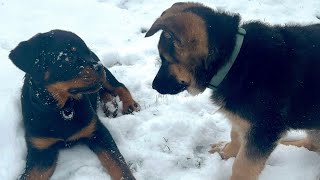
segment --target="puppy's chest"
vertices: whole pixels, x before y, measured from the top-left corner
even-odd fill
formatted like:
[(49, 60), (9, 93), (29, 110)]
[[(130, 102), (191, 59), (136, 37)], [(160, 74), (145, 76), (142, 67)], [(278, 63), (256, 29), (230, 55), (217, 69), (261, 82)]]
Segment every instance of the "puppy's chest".
[(66, 106), (61, 109), (57, 110), (47, 111), (33, 111), (30, 117), (25, 117), (25, 123), (26, 131), (33, 135), (45, 137), (53, 137), (57, 138), (66, 139), (78, 132), (82, 129), (86, 127), (94, 120), (95, 114), (94, 110), (92, 109), (90, 104), (84, 103), (76, 103), (72, 106)]

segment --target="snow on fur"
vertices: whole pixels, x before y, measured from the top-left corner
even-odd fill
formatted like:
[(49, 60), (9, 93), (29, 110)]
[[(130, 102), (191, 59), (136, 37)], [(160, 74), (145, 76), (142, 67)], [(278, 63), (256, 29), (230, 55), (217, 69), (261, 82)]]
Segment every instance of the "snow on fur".
[[(142, 32), (148, 29), (161, 12), (173, 4), (174, 0), (96, 0), (50, 0), (44, 1), (30, 0), (26, 1), (12, 0), (0, 0), (0, 21), (2, 25), (0, 29), (0, 80), (1, 84), (0, 91), (0, 179), (13, 180), (21, 173), (24, 167), (26, 151), (21, 120), (20, 93), (24, 74), (13, 65), (8, 58), (9, 52), (21, 41), (26, 40), (39, 32), (46, 32), (52, 29), (62, 29), (72, 31), (79, 35), (100, 58), (103, 64), (122, 82), (128, 87), (143, 109), (131, 115), (120, 115), (114, 119), (105, 117), (100, 109), (99, 113), (102, 120), (114, 137), (121, 151), (137, 179), (146, 180), (177, 180), (181, 179), (196, 180), (200, 179), (205, 180), (213, 179), (218, 180), (226, 180), (231, 174), (231, 169), (234, 158), (224, 161), (216, 154), (208, 154), (210, 144), (229, 140), (230, 125), (223, 115), (216, 112), (217, 108), (209, 100), (210, 90), (206, 90), (203, 94), (193, 97), (185, 92), (175, 96), (162, 96), (151, 88), (152, 81), (159, 67), (157, 49), (158, 33), (155, 37), (145, 39)], [(241, 14), (243, 20), (260, 20), (264, 22), (281, 24), (288, 23), (304, 23), (319, 22), (315, 15), (319, 16), (320, 0), (271, 0), (267, 1), (239, 0), (200, 0), (205, 4), (213, 8), (222, 9)], [(281, 180), (285, 179), (296, 180), (320, 180), (320, 156), (303, 148), (279, 145), (270, 157), (261, 175), (261, 180)], [(53, 180), (110, 179), (95, 155), (85, 146), (77, 146), (71, 149), (61, 150), (56, 170), (52, 178)], [(299, 138), (304, 135), (299, 132), (292, 132), (288, 138)]]

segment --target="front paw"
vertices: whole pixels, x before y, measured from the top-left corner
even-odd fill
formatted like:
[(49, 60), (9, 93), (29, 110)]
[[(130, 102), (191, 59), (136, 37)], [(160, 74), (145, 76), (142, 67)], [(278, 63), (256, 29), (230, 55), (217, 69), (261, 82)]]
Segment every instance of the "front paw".
[(123, 108), (122, 113), (125, 114), (129, 114), (133, 112), (137, 112), (141, 110), (141, 106), (135, 101), (132, 99), (129, 101), (123, 102)]
[(212, 153), (216, 153), (217, 151), (221, 157), (221, 158), (225, 160), (230, 158), (232, 157), (236, 157), (237, 154), (239, 150), (239, 148), (238, 146), (233, 144), (230, 142), (229, 143), (225, 142), (221, 142), (216, 144), (211, 145), (211, 150), (208, 152)]
[(117, 117), (118, 113), (118, 111), (119, 107), (115, 97), (113, 98), (112, 99), (108, 101), (103, 103), (103, 110), (106, 116), (109, 117), (113, 117), (113, 118)]

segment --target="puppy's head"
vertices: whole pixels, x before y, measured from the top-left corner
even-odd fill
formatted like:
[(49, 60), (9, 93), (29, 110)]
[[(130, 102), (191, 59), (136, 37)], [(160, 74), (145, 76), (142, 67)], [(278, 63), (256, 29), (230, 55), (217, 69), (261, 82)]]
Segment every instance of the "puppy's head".
[(75, 34), (71, 32), (59, 30), (53, 30), (49, 32), (38, 34), (26, 41), (21, 42), (16, 48), (11, 51), (9, 57), (16, 66), (31, 76), (33, 83), (35, 83), (39, 86), (44, 87), (49, 91), (58, 102), (62, 107), (69, 97), (78, 97), (82, 94), (95, 92), (100, 89), (101, 85), (105, 79), (105, 72), (98, 58), (86, 45), (82, 39)]
[(215, 72), (215, 70), (222, 62), (217, 62), (224, 50), (225, 39), (227, 41), (229, 34), (223, 32), (224, 19), (226, 24), (231, 24), (232, 28), (236, 30), (239, 22), (239, 17), (218, 14), (211, 9), (198, 3), (175, 3), (169, 9), (165, 10), (162, 14), (154, 23), (146, 34), (146, 37), (153, 36), (158, 30), (163, 30), (158, 45), (160, 57), (162, 63), (160, 69), (155, 78), (152, 85), (160, 94), (176, 94), (186, 89), (190, 94), (197, 94), (204, 91), (208, 83)]

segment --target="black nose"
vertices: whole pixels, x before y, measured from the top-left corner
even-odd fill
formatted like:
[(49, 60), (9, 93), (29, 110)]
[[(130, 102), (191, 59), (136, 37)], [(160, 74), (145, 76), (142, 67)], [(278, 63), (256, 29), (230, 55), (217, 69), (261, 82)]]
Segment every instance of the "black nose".
[(161, 77), (160, 79), (158, 74), (154, 79), (152, 83), (152, 88), (155, 90), (159, 91), (160, 90), (161, 92), (161, 89), (166, 89), (166, 79), (162, 78)]
[(152, 88), (156, 90), (156, 86), (154, 82), (152, 84)]
[(161, 94), (177, 94), (183, 91), (187, 88), (187, 86), (183, 84), (180, 84), (173, 76), (169, 76), (160, 78), (161, 77), (157, 75), (152, 84), (152, 88), (159, 92)]
[(97, 65), (94, 66), (94, 67), (97, 72), (99, 72), (103, 71), (103, 66), (99, 64)]

